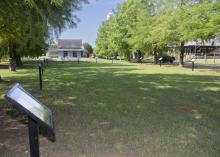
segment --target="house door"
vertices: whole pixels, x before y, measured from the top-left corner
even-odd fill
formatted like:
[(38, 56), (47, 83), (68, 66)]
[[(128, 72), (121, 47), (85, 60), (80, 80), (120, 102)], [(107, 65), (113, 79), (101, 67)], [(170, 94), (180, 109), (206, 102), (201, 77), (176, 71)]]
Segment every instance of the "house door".
[(64, 51), (63, 56), (65, 59), (68, 55), (68, 52)]

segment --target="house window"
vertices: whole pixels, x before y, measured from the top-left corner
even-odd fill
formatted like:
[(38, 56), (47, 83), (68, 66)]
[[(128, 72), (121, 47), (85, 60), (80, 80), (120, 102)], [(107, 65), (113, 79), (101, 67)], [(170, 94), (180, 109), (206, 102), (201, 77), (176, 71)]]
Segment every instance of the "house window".
[(73, 57), (77, 57), (77, 52), (73, 52)]
[(64, 58), (68, 56), (68, 52), (66, 51), (64, 51), (63, 56)]

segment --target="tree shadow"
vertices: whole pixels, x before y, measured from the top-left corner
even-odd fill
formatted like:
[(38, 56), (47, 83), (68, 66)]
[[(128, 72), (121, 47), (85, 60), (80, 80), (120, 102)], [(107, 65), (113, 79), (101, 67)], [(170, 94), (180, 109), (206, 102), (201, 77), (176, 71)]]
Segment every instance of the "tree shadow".
[[(42, 154), (49, 156), (87, 156), (104, 156), (108, 157), (117, 156), (162, 156), (166, 157), (174, 155), (181, 156), (185, 155), (190, 156), (205, 156), (207, 151), (211, 150), (213, 154), (220, 154), (218, 147), (220, 146), (220, 140), (217, 139), (220, 129), (219, 125), (220, 111), (219, 105), (220, 101), (219, 95), (220, 89), (220, 76), (176, 74), (154, 73), (137, 73), (137, 66), (118, 65), (114, 66), (108, 64), (98, 65), (87, 63), (76, 66), (74, 62), (67, 65), (60, 65), (54, 64), (49, 67), (44, 76), (43, 91), (39, 91), (38, 86), (37, 78), (33, 79), (33, 75), (28, 75), (17, 77), (16, 81), (22, 80), (22, 85), (33, 93), (33, 95), (53, 109), (57, 140), (55, 143), (42, 142)], [(7, 90), (8, 85), (2, 88), (1, 91)]]
[[(197, 70), (209, 69), (211, 71), (216, 72), (220, 72), (220, 65), (219, 64), (217, 65), (212, 65), (198, 64), (196, 62), (195, 66), (195, 70), (199, 69)], [(192, 65), (191, 64), (187, 64), (183, 67), (187, 69), (192, 69)]]
[(10, 67), (6, 64), (0, 64), (0, 69), (8, 69)]

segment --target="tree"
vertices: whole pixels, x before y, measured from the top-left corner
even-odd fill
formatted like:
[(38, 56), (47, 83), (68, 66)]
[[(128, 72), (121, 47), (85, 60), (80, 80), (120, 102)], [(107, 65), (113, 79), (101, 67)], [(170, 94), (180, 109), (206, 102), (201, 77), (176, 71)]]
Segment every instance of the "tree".
[(28, 56), (37, 56), (41, 55), (48, 45), (49, 35), (52, 31), (53, 33), (58, 34), (67, 27), (71, 27), (75, 26), (78, 19), (73, 13), (76, 10), (80, 9), (82, 2), (86, 2), (86, 0), (31, 0), (24, 0), (20, 1), (14, 0), (4, 0), (0, 2), (0, 38), (2, 39), (2, 43), (6, 43), (8, 46), (8, 52), (10, 60), (10, 69), (15, 72), (15, 61), (18, 65), (20, 61), (20, 57), (27, 55)]
[(124, 2), (123, 4), (119, 5), (117, 9), (116, 9), (111, 17), (100, 26), (96, 42), (96, 49), (99, 53), (103, 55), (108, 56), (118, 55), (123, 56), (129, 60), (131, 52), (129, 46), (127, 38), (128, 39), (129, 38), (128, 29), (132, 23), (132, 18), (128, 14), (132, 15), (128, 9), (127, 9), (131, 4), (129, 3), (133, 3), (133, 0), (129, 0), (128, 2)]
[(212, 18), (212, 16), (216, 14), (213, 10), (214, 5), (215, 7), (215, 2), (208, 1), (192, 0), (194, 1), (180, 0), (175, 2), (177, 7), (174, 9), (174, 15), (171, 23), (175, 23), (171, 28), (175, 33), (172, 34), (174, 38), (173, 37), (173, 42), (179, 42), (180, 57), (179, 58), (179, 66), (184, 66), (184, 59), (183, 61), (185, 51), (184, 46), (185, 42), (189, 41), (206, 40), (213, 38), (216, 36), (216, 32), (218, 32), (216, 28), (219, 28), (219, 25), (213, 25)]
[(93, 50), (92, 46), (88, 43), (84, 43), (83, 45), (83, 49), (85, 50), (83, 50), (86, 54), (88, 58), (93, 52)]
[(162, 1), (158, 0), (128, 0), (117, 7), (112, 16), (100, 26), (96, 43), (97, 47), (97, 51), (101, 51), (108, 55), (113, 53), (122, 54), (128, 58), (132, 52), (138, 52), (142, 54), (148, 53), (149, 54), (153, 54), (156, 62), (157, 62), (157, 55), (166, 50), (172, 45), (176, 46), (179, 54), (179, 65), (183, 67), (184, 63), (185, 43), (189, 41), (206, 40), (219, 36), (220, 20), (220, 1), (194, 0), (177, 0), (173, 1), (167, 0)]

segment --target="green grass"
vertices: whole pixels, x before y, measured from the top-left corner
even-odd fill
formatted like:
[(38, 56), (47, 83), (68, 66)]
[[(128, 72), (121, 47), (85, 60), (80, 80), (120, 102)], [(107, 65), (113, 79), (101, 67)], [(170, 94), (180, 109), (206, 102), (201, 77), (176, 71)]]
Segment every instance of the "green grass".
[(190, 68), (181, 68), (171, 65), (166, 65), (161, 67), (151, 64), (139, 64), (122, 62), (118, 61), (112, 65), (110, 61), (99, 61), (98, 65), (93, 62), (86, 62), (78, 64), (75, 62), (69, 62), (64, 64), (56, 63), (51, 64), (45, 71), (43, 91), (39, 91), (37, 70), (35, 66), (27, 66), (15, 73), (11, 73), (6, 69), (0, 71), (3, 78), (11, 81), (0, 83), (0, 105), (4, 107), (8, 106), (4, 99), (4, 94), (14, 83), (19, 82), (43, 102), (49, 105), (53, 110), (57, 141), (54, 143), (48, 142), (42, 136), (41, 141), (41, 152), (42, 156), (55, 157), (73, 156), (82, 157), (189, 157), (219, 157), (220, 153), (220, 69), (214, 68), (201, 68), (197, 67), (193, 73)]

